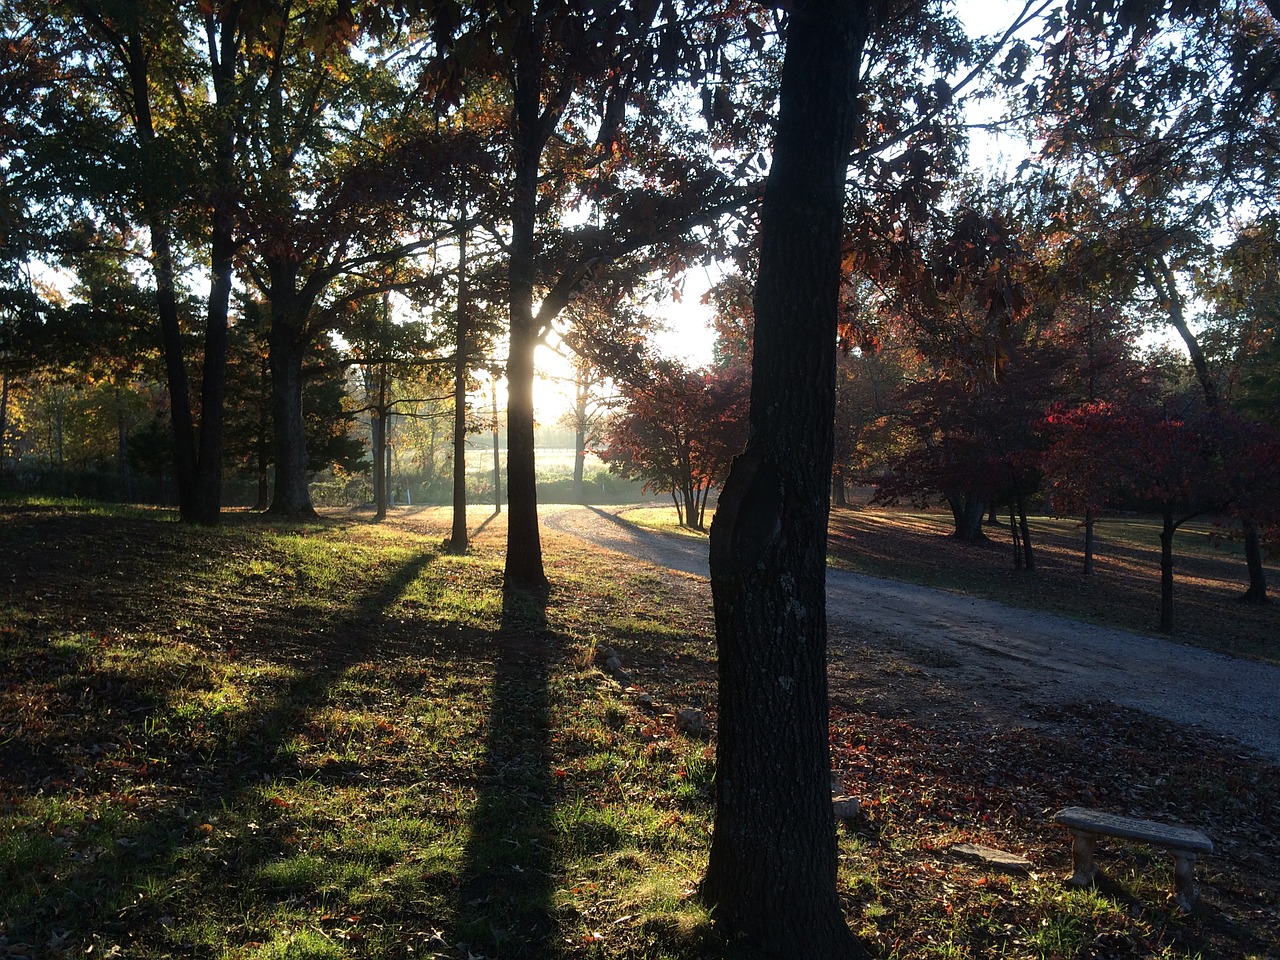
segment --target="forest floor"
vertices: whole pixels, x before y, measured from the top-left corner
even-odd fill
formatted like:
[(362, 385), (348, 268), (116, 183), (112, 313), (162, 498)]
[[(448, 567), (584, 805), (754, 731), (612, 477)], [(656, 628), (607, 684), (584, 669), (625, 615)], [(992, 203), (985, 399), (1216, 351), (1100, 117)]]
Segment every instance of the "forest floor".
[[(474, 515), (475, 545), (465, 558), (440, 552), (448, 515), (440, 510), (400, 511), (385, 525), (351, 514), (297, 526), (234, 513), (220, 530), (188, 530), (166, 513), (78, 504), (0, 502), (0, 957), (470, 958), (527, 957), (735, 958), (692, 895), (709, 847), (714, 744), (676, 733), (674, 711), (692, 705), (715, 717), (715, 654), (705, 579), (619, 558), (548, 528), (544, 542), (552, 588), (545, 599), (502, 593), (503, 518)], [(876, 955), (888, 958), (1260, 958), (1280, 956), (1280, 767), (1133, 710), (1095, 702), (1049, 705), (1019, 722), (993, 724), (988, 709), (958, 699), (938, 711), (929, 671), (887, 647), (868, 645), (833, 661), (832, 762), (863, 814), (840, 828), (840, 890), (853, 928)], [(1051, 813), (1072, 804), (1198, 824), (1217, 847), (1199, 866), (1203, 905), (1185, 917), (1169, 903), (1170, 858), (1138, 844), (1108, 844), (1101, 859), (1109, 879), (1094, 891), (1064, 890), (1070, 845)], [(959, 840), (996, 846), (1028, 858), (1030, 874), (1014, 877), (955, 858), (948, 849)], [(599, 643), (619, 651), (635, 685), (624, 690), (595, 666)]]

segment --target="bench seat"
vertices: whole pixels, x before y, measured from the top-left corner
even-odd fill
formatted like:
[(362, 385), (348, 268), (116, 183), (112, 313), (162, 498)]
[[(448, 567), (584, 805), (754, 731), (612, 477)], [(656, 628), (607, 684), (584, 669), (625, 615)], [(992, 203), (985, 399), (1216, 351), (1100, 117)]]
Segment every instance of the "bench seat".
[(1066, 881), (1070, 886), (1085, 887), (1095, 882), (1098, 871), (1094, 858), (1098, 836), (1107, 836), (1160, 846), (1171, 850), (1175, 861), (1174, 876), (1175, 900), (1181, 909), (1190, 912), (1197, 898), (1194, 876), (1194, 866), (1198, 855), (1213, 852), (1212, 840), (1201, 831), (1194, 828), (1145, 820), (1077, 807), (1068, 807), (1059, 811), (1053, 819), (1066, 827), (1072, 835), (1073, 875)]

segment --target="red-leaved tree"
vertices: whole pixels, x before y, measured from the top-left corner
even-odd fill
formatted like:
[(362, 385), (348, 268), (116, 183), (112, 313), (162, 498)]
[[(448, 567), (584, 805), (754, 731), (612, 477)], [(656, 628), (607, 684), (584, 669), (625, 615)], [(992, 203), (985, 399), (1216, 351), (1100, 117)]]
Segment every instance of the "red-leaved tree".
[(606, 449), (600, 454), (613, 472), (644, 482), (646, 490), (669, 492), (675, 504), (681, 526), (705, 530), (705, 509), (710, 491), (724, 480), (733, 456), (740, 451), (746, 440), (746, 414), (749, 391), (748, 371), (742, 366), (692, 371), (673, 361), (657, 362), (647, 380), (626, 387), (628, 409), (612, 421), (606, 435)]
[(1148, 505), (1161, 516), (1161, 583), (1160, 628), (1169, 633), (1173, 628), (1173, 535), (1183, 523), (1206, 514), (1243, 517), (1263, 528), (1274, 527), (1280, 514), (1280, 483), (1274, 477), (1280, 440), (1248, 422), (1216, 412), (1184, 418), (1170, 416), (1158, 408), (1136, 408), (1097, 402), (1070, 408), (1054, 408), (1045, 416), (1044, 427), (1052, 441), (1040, 463), (1049, 481), (1053, 510), (1069, 514), (1098, 513), (1123, 501)]

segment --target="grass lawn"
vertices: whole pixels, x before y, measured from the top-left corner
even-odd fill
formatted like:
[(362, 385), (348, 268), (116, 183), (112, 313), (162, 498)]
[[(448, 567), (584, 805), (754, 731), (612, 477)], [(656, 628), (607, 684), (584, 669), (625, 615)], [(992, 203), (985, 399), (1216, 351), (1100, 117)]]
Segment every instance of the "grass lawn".
[[(712, 815), (713, 744), (675, 733), (673, 711), (694, 705), (715, 719), (714, 649), (705, 582), (628, 563), (543, 533), (552, 590), (545, 599), (502, 595), (503, 517), (474, 516), (475, 549), (463, 558), (440, 553), (449, 518), (444, 510), (400, 511), (385, 525), (344, 514), (296, 527), (233, 513), (219, 530), (185, 528), (170, 513), (69, 503), (0, 501), (0, 957), (340, 958), (735, 957), (691, 894), (706, 860)], [(840, 830), (841, 890), (852, 925), (880, 957), (1264, 958), (1280, 955), (1278, 770), (1119, 711), (1091, 705), (1083, 740), (1072, 715), (1045, 716), (1037, 726), (992, 726), (959, 710), (945, 726), (843, 697), (832, 714), (833, 763), (865, 814)], [(1220, 849), (1199, 868), (1207, 909), (1183, 918), (1165, 900), (1171, 872), (1163, 854), (1130, 844), (1107, 851), (1106, 864), (1122, 886), (1103, 892), (1066, 892), (1059, 882), (1070, 860), (1064, 834), (1047, 821), (1053, 809), (1075, 802), (1200, 823)], [(945, 848), (963, 839), (1021, 852), (1036, 866), (1028, 877), (1012, 877), (953, 860)], [(609, 643), (658, 707), (650, 713), (596, 667), (595, 649)], [(841, 669), (864, 684), (910, 680), (906, 666), (873, 654)]]

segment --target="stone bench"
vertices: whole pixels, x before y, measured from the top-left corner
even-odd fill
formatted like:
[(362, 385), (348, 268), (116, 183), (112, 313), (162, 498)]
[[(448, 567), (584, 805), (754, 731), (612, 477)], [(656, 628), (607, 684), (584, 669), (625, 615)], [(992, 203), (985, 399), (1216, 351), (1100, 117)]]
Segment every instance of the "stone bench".
[(1074, 873), (1067, 882), (1070, 886), (1085, 887), (1093, 884), (1099, 870), (1093, 860), (1098, 836), (1110, 836), (1165, 847), (1172, 851), (1175, 863), (1174, 872), (1175, 901), (1182, 910), (1189, 912), (1194, 906), (1197, 896), (1194, 875), (1194, 867), (1198, 854), (1213, 852), (1213, 844), (1207, 835), (1195, 828), (1165, 824), (1076, 807), (1061, 809), (1055, 816), (1055, 821), (1067, 827), (1073, 838), (1072, 856)]

